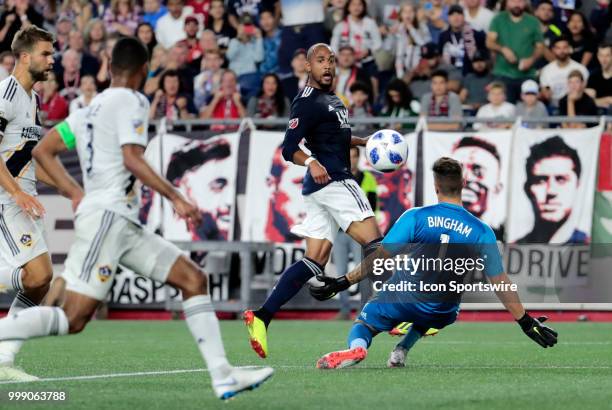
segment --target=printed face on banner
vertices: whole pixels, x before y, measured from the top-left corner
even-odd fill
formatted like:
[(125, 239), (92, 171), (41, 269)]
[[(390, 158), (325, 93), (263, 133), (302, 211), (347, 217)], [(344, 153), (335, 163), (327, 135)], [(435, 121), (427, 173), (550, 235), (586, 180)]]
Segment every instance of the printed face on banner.
[[(571, 140), (573, 144), (577, 143), (577, 147), (569, 146), (570, 138), (560, 135), (554, 135), (531, 141), (529, 147), (521, 150), (528, 153), (524, 163), (525, 181), (523, 187), (524, 192), (531, 206), (533, 217), (532, 229), (525, 235), (516, 240), (517, 243), (589, 243), (588, 229), (581, 227), (581, 219), (588, 219), (586, 226), (590, 226), (590, 208), (588, 212), (581, 206), (587, 199), (584, 194), (583, 179), (593, 180), (590, 185), (594, 183), (594, 172), (585, 173), (584, 165), (588, 163), (583, 160), (588, 155), (587, 148), (577, 140)], [(589, 216), (580, 215), (586, 212)], [(592, 162), (597, 162), (595, 157)]]

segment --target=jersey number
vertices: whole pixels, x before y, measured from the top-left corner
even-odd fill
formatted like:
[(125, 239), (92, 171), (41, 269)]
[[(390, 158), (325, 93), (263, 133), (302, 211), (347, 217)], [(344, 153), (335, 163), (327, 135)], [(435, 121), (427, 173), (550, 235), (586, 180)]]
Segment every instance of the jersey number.
[(94, 135), (93, 128), (93, 123), (87, 123), (87, 129), (86, 133), (87, 143), (86, 148), (87, 152), (86, 165), (85, 167), (87, 176), (90, 177), (93, 169), (93, 159), (94, 155), (93, 144), (93, 139)]

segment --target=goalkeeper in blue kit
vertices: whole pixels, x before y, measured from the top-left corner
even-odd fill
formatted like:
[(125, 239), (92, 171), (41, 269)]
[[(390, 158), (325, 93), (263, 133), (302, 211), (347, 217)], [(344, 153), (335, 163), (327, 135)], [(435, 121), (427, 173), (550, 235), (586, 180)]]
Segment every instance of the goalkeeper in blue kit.
[(393, 259), (394, 247), (418, 249), (418, 255), (412, 262), (423, 263), (407, 274), (405, 268), (394, 269), (394, 273), (386, 282), (378, 281), (378, 295), (365, 305), (348, 335), (348, 349), (329, 353), (320, 358), (317, 364), (317, 368), (332, 369), (351, 366), (365, 359), (373, 337), (379, 333), (389, 331), (402, 322), (411, 322), (412, 326), (393, 351), (387, 363), (389, 367), (404, 367), (407, 352), (430, 328), (441, 329), (453, 323), (458, 315), (461, 293), (430, 292), (425, 289), (440, 284), (438, 270), (422, 269), (426, 260), (422, 254), (423, 249), (435, 249), (438, 258), (451, 263), (454, 277), (463, 279), (458, 265), (451, 262), (464, 262), (468, 255), (482, 265), (480, 269), (496, 289), (497, 296), (518, 323), (525, 334), (544, 348), (555, 346), (558, 334), (552, 329), (542, 324), (547, 317), (533, 318), (527, 313), (502, 266), (502, 261), (492, 229), (462, 207), (461, 192), (464, 185), (462, 165), (454, 159), (444, 157), (437, 160), (433, 167), (435, 188), (439, 204), (408, 210), (400, 217), (385, 237), (380, 248), (368, 257), (354, 270), (339, 278), (326, 278), (324, 286), (310, 287), (312, 296), (320, 300), (329, 299), (352, 284), (360, 281), (378, 265), (377, 261)]

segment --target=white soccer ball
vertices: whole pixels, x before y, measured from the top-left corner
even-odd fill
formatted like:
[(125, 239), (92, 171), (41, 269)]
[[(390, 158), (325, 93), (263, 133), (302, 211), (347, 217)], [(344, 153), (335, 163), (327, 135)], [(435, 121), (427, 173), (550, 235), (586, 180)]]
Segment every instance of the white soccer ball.
[(392, 172), (396, 170), (406, 162), (408, 155), (408, 144), (404, 136), (395, 130), (384, 129), (374, 133), (368, 140), (366, 146), (366, 158), (373, 168), (381, 172)]

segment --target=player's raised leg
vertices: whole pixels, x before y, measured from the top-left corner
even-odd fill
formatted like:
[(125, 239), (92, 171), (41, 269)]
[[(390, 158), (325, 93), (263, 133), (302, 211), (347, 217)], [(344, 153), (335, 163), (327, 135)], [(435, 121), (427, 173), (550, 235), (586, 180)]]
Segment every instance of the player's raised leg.
[(182, 290), (185, 319), (192, 335), (197, 344), (201, 354), (205, 361), (212, 379), (213, 388), (217, 396), (222, 399), (228, 399), (243, 391), (256, 388), (272, 376), (273, 370), (268, 367), (260, 369), (243, 369), (232, 367), (226, 357), (218, 321), (208, 291), (207, 276), (191, 261), (184, 256), (180, 256), (173, 265), (166, 282)]
[(247, 310), (244, 315), (245, 323), (249, 333), (249, 340), (252, 348), (261, 358), (266, 358), (268, 354), (267, 337), (267, 327), (274, 316), (280, 309), (285, 304), (297, 294), (306, 282), (314, 276), (323, 275), (324, 267), (329, 259), (332, 243), (326, 239), (306, 238), (306, 253), (304, 258), (290, 266), (282, 275), (280, 279), (262, 306), (257, 310), (253, 311)]

